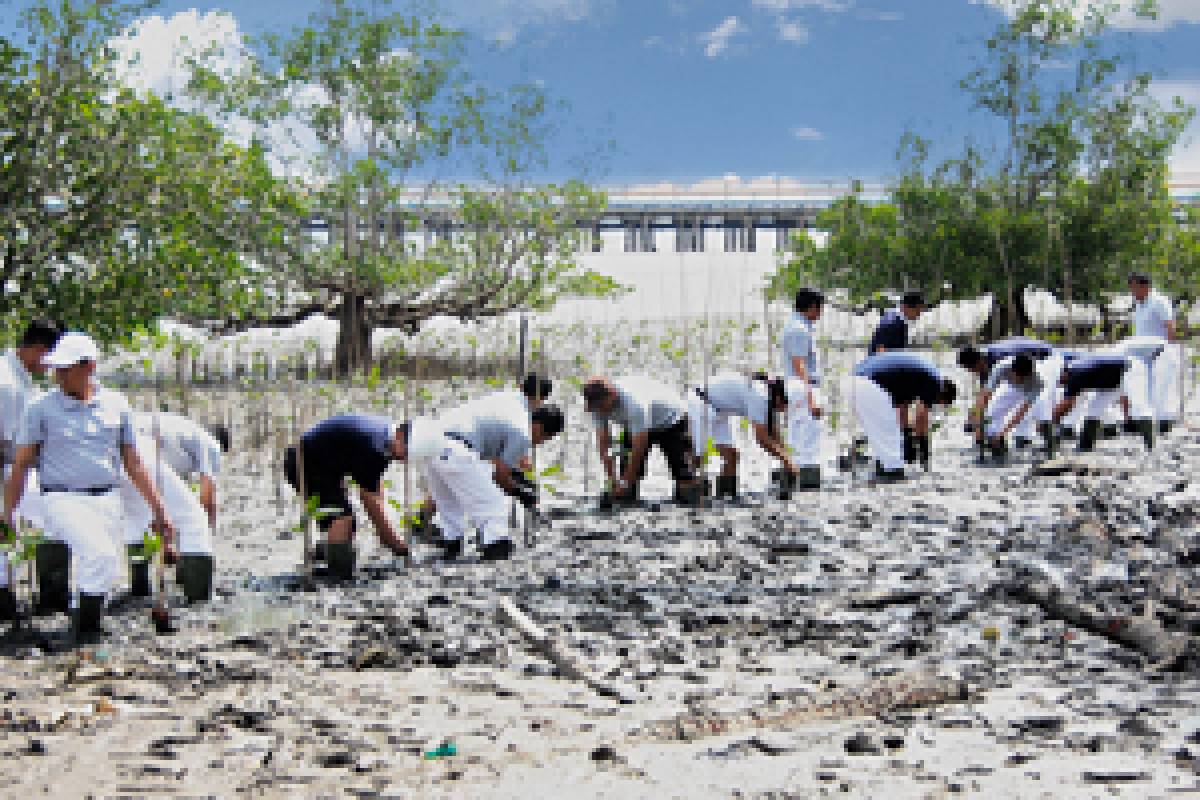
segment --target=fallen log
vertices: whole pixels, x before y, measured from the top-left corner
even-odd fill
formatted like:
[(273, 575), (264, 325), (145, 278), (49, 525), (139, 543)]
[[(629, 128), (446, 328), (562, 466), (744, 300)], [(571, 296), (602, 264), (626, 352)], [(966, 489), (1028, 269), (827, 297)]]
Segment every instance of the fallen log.
[(923, 672), (913, 672), (870, 681), (860, 686), (821, 688), (808, 692), (792, 692), (776, 701), (730, 712), (718, 712), (701, 709), (692, 709), (669, 719), (650, 722), (638, 729), (631, 738), (635, 740), (674, 741), (694, 741), (701, 738), (767, 728), (791, 727), (813, 721), (876, 716), (887, 712), (969, 702), (981, 695), (981, 688), (959, 679), (943, 677)]
[(1144, 655), (1153, 669), (1160, 670), (1183, 669), (1200, 650), (1194, 638), (1186, 634), (1170, 632), (1155, 618), (1106, 613), (1096, 607), (1068, 596), (1047, 581), (1011, 582), (1003, 588), (1010, 597), (1039, 607), (1048, 616), (1089, 632)]
[(616, 684), (599, 678), (591, 669), (572, 653), (567, 645), (554, 637), (533, 621), (508, 598), (504, 597), (499, 600), (498, 611), (501, 618), (513, 625), (532, 646), (558, 668), (563, 675), (573, 680), (578, 680), (602, 696), (613, 698), (624, 704), (633, 704), (633, 693)]

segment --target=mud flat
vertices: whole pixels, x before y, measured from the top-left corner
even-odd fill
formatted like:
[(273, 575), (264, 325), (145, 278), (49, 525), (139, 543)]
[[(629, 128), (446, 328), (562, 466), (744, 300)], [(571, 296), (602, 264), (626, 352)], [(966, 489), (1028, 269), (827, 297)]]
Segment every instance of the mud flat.
[[(1180, 428), (1147, 457), (1131, 437), (1102, 442), (1095, 459), (1051, 475), (1035, 475), (1027, 452), (1004, 468), (979, 468), (962, 433), (942, 433), (932, 472), (895, 487), (826, 470), (828, 488), (785, 503), (760, 496), (769, 465), (755, 455), (742, 472), (748, 502), (692, 512), (667, 506), (602, 516), (588, 512), (598, 466), (583, 485), (584, 429), (571, 428), (563, 479), (528, 543), (506, 564), (478, 564), (473, 551), (454, 565), (437, 562), (433, 547), (419, 545), (410, 569), (362, 539), (360, 581), (305, 591), (298, 580), (299, 538), (292, 530), (295, 504), (274, 475), (275, 439), (232, 457), (221, 485), (226, 507), (218, 549), (218, 597), (206, 608), (179, 610), (177, 636), (154, 637), (143, 606), (126, 604), (110, 618), (111, 642), (82, 656), (59, 649), (65, 616), (36, 620), (50, 646), (8, 642), (0, 655), (0, 795), (11, 797), (546, 797), (890, 797), (1171, 797), (1200, 791), (1200, 648), (1200, 536), (1196, 531), (1200, 435)], [(645, 493), (651, 500), (668, 493), (661, 465), (655, 462)]]

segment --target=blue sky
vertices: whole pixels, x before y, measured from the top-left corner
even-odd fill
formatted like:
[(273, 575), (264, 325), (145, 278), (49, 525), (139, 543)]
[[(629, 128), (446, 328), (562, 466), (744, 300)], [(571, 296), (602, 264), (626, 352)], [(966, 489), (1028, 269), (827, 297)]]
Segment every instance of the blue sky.
[[(555, 149), (559, 162), (610, 138), (616, 147), (603, 166), (605, 182), (693, 181), (730, 174), (744, 178), (779, 175), (808, 180), (884, 177), (894, 170), (896, 145), (906, 129), (933, 139), (941, 156), (956, 152), (968, 134), (986, 143), (991, 135), (987, 119), (970, 111), (968, 98), (957, 88), (990, 31), (1003, 20), (1003, 11), (984, 0), (444, 0), (448, 14), (480, 39), (471, 56), (473, 70), (498, 84), (533, 79), (570, 104), (571, 112)], [(1126, 26), (1110, 35), (1110, 42), (1159, 75), (1164, 97), (1176, 94), (1200, 105), (1200, 0), (1161, 0), (1163, 15), (1157, 24)], [(168, 20), (185, 10), (228, 11), (245, 34), (285, 30), (320, 5), (312, 0), (225, 0), (202, 4), (171, 0), (154, 11)], [(1200, 126), (1194, 126), (1176, 161), (1176, 172), (1200, 172)]]

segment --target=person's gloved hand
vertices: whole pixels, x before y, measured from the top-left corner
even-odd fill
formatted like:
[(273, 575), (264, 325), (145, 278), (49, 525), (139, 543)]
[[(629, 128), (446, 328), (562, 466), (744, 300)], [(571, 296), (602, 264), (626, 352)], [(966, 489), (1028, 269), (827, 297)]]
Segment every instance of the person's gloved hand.
[(519, 483), (512, 494), (524, 508), (529, 509), (535, 508), (537, 504), (537, 489), (536, 485), (530, 484)]

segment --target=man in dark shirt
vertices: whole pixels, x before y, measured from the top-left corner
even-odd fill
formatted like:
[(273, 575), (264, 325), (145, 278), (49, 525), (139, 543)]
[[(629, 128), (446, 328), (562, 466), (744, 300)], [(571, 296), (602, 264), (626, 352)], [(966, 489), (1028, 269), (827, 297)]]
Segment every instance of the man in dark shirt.
[(951, 405), (956, 397), (956, 387), (950, 379), (944, 377), (930, 361), (917, 354), (905, 352), (888, 352), (868, 357), (855, 368), (852, 386), (852, 405), (868, 439), (868, 443), (877, 461), (879, 477), (888, 480), (904, 479), (904, 438), (902, 432), (903, 411), (914, 401), (920, 401), (914, 424), (916, 449), (920, 460), (928, 467), (930, 451), (928, 431), (928, 409), (935, 404)]
[(904, 294), (898, 306), (884, 313), (869, 343), (868, 353), (872, 355), (883, 352), (907, 349), (909, 324), (917, 319), (925, 311), (926, 305), (922, 292), (911, 291)]
[[(408, 545), (397, 533), (387, 516), (381, 478), (392, 461), (406, 458), (407, 426), (378, 415), (345, 414), (324, 420), (302, 435), (299, 445), (288, 448), (284, 461), (285, 476), (292, 486), (310, 498), (315, 497), (318, 509), (327, 510), (318, 515), (318, 526), (326, 534), (326, 558), (331, 576), (338, 578), (351, 578), (354, 568), (353, 539), (355, 524), (345, 482), (348, 477), (357, 485), (360, 498), (381, 542), (397, 555), (408, 555)], [(298, 467), (303, 464), (303, 483)]]
[(1065, 396), (1054, 409), (1052, 421), (1056, 423), (1072, 410), (1085, 392), (1089, 395), (1083, 412), (1084, 422), (1078, 445), (1079, 451), (1084, 452), (1092, 450), (1098, 437), (1105, 412), (1113, 402), (1121, 403), (1129, 427), (1142, 435), (1146, 448), (1152, 448), (1154, 436), (1153, 414), (1148, 399), (1145, 363), (1141, 359), (1117, 353), (1098, 353), (1077, 358), (1066, 365), (1061, 378)]

